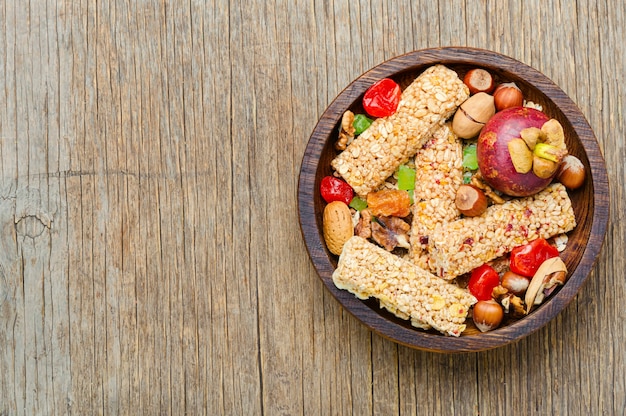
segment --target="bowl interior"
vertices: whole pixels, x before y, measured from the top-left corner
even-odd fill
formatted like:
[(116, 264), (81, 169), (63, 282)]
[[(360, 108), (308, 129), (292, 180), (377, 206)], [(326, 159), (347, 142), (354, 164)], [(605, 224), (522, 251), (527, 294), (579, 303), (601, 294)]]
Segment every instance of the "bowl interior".
[[(605, 235), (608, 218), (608, 186), (604, 161), (592, 130), (580, 111), (567, 95), (545, 76), (532, 68), (511, 58), (485, 50), (466, 48), (439, 48), (417, 51), (389, 60), (365, 73), (340, 93), (323, 114), (310, 137), (302, 162), (299, 185), (299, 209), (301, 229), (312, 261), (324, 284), (344, 307), (371, 329), (398, 343), (420, 349), (449, 352), (474, 351), (497, 347), (518, 340), (545, 325), (571, 301), (589, 274), (598, 255)], [(563, 126), (569, 153), (578, 157), (586, 167), (587, 179), (582, 188), (569, 192), (578, 226), (568, 234), (569, 239), (566, 250), (560, 254), (570, 272), (569, 280), (540, 306), (523, 319), (489, 332), (462, 336), (458, 338), (444, 336), (435, 331), (425, 331), (414, 328), (409, 323), (380, 308), (376, 300), (361, 301), (349, 292), (337, 289), (331, 280), (338, 258), (326, 250), (322, 232), (322, 215), (325, 204), (319, 192), (320, 181), (324, 176), (332, 174), (330, 162), (338, 154), (334, 147), (342, 115), (348, 108), (356, 113), (363, 113), (361, 99), (368, 87), (381, 78), (390, 77), (404, 88), (428, 67), (438, 63), (443, 64), (457, 72), (461, 78), (469, 69), (478, 67), (486, 69), (496, 78), (496, 82), (514, 82), (523, 90), (525, 99), (541, 105), (548, 116), (557, 119)]]

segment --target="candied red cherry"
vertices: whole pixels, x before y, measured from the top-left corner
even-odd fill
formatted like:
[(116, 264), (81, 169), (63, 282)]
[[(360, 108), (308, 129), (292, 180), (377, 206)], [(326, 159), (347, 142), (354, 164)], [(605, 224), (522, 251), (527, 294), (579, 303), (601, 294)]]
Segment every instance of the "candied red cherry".
[(350, 185), (344, 181), (334, 176), (326, 176), (321, 180), (320, 190), (322, 198), (328, 203), (335, 201), (339, 201), (343, 202), (347, 205), (349, 205), (354, 195), (354, 192)]
[(395, 113), (399, 104), (401, 96), (401, 90), (398, 84), (390, 78), (384, 78), (372, 85), (365, 93), (363, 99), (363, 107), (368, 114), (374, 117), (384, 117), (389, 116)]
[(510, 268), (513, 272), (526, 277), (533, 277), (540, 265), (547, 259), (560, 256), (559, 255), (558, 249), (552, 246), (543, 238), (539, 238), (525, 245), (516, 247), (511, 251), (510, 260)]
[(492, 267), (487, 264), (483, 264), (483, 265), (473, 270), (468, 284), (468, 288), (471, 294), (475, 296), (479, 300), (488, 300), (492, 298), (491, 294), (494, 288), (499, 285), (500, 281), (499, 274)]

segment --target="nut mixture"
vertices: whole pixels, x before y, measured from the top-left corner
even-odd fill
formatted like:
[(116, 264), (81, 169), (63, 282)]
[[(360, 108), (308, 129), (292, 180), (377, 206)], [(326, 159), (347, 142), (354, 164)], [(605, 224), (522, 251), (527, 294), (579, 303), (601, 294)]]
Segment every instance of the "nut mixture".
[[(467, 126), (482, 128), (497, 107), (505, 106), (520, 98), (517, 90), (507, 82), (511, 98), (500, 93), (497, 100), (481, 91), (480, 99), (470, 99), (470, 91), (478, 91), (478, 85), (466, 85), (454, 71), (442, 65), (436, 65), (427, 69), (403, 90), (397, 110), (389, 116), (376, 118), (366, 130), (356, 135), (350, 124), (355, 115), (348, 110), (344, 116), (336, 146), (339, 153), (331, 163), (336, 175), (348, 183), (356, 194), (353, 200), (364, 205), (359, 207), (350, 203), (352, 218), (324, 227), (342, 230), (342, 236), (329, 236), (333, 252), (339, 255), (339, 264), (332, 277), (336, 287), (350, 291), (361, 299), (375, 297), (383, 308), (423, 329), (433, 328), (446, 335), (459, 336), (465, 329), (477, 301), (476, 314), (494, 310), (493, 304), (485, 305), (472, 294), (467, 284), (470, 273), (485, 264), (492, 265), (500, 276), (508, 272), (508, 253), (538, 238), (555, 240), (561, 252), (567, 241), (566, 233), (577, 225), (566, 187), (556, 182), (525, 198), (510, 197), (484, 183), (476, 167), (469, 176), (464, 159), (464, 145), (479, 133), (466, 133)], [(500, 284), (495, 286), (488, 302), (495, 302), (509, 317), (520, 318), (565, 280), (566, 271), (545, 265), (541, 275), (520, 279), (534, 292), (523, 299)], [(458, 209), (458, 192), (464, 183), (471, 183), (472, 193), (489, 200), (489, 206), (478, 211)], [(410, 200), (400, 191), (399, 169), (403, 165), (415, 170), (414, 187), (409, 189)], [(473, 316), (479, 330), (492, 330), (500, 324), (500, 319), (490, 324), (488, 318)], [(457, 130), (451, 118), (463, 103), (463, 118)], [(524, 106), (541, 110), (541, 105), (527, 101)], [(354, 233), (346, 232), (348, 226), (354, 228)], [(463, 130), (464, 140), (456, 132)], [(466, 78), (475, 83), (476, 76)]]

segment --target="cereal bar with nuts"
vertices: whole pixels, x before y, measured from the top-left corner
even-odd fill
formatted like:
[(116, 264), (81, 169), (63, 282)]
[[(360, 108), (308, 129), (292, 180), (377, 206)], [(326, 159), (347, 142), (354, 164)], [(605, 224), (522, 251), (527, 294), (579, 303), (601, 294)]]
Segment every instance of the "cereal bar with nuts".
[(337, 268), (333, 274), (333, 282), (340, 289), (348, 290), (360, 299), (375, 298), (379, 300), (381, 306), (402, 319), (410, 319), (413, 325), (422, 328), (428, 325), (447, 335), (458, 336), (466, 329), (465, 321), (469, 308), (478, 300), (466, 290), (447, 282), (404, 259), (394, 255), (358, 236), (353, 236), (344, 246)]
[(415, 154), (431, 136), (433, 130), (442, 125), (469, 96), (469, 90), (454, 71), (442, 65), (434, 65), (423, 72), (403, 91), (397, 111), (390, 116), (376, 119), (369, 128), (351, 142), (331, 163), (332, 168), (349, 183), (359, 196), (364, 196), (376, 189), (402, 164)]
[(541, 237), (546, 239), (572, 230), (577, 225), (571, 201), (564, 186), (559, 183), (554, 183), (535, 195), (490, 206), (485, 213), (477, 217), (466, 217), (437, 227), (429, 236), (428, 247), (430, 254), (430, 261), (437, 275), (446, 279), (452, 279), (507, 253), (516, 247)]
[(455, 205), (456, 192), (463, 182), (463, 146), (461, 141), (450, 127), (449, 122), (434, 132), (432, 139), (428, 140), (415, 156), (415, 167), (416, 171), (414, 197), (415, 202), (412, 207), (413, 219), (412, 218), (410, 259), (416, 264), (429, 271), (428, 235), (438, 226), (460, 218), (460, 212)]

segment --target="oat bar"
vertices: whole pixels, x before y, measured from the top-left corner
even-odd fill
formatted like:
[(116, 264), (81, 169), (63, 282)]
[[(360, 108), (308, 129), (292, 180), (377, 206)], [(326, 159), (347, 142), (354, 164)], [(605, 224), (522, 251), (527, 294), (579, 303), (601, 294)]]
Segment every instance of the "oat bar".
[(413, 262), (424, 269), (429, 270), (428, 235), (438, 226), (453, 221), (459, 218), (461, 214), (455, 204), (456, 192), (463, 182), (463, 144), (456, 134), (452, 131), (450, 124), (447, 123), (434, 132), (432, 139), (428, 140), (415, 156), (415, 166), (416, 172), (412, 223), (410, 244), (411, 246), (410, 257)]
[(447, 335), (458, 336), (466, 329), (465, 321), (469, 308), (477, 301), (468, 291), (435, 276), (410, 262), (395, 255), (377, 246), (358, 236), (354, 236), (346, 243), (340, 256), (338, 266), (333, 275), (333, 281), (338, 288), (348, 290), (360, 299), (375, 298), (379, 300), (381, 306), (402, 319), (410, 319), (413, 325), (419, 327), (430, 326)]
[(446, 279), (452, 279), (507, 253), (515, 247), (525, 244), (538, 238), (547, 238), (570, 231), (576, 226), (576, 222), (571, 202), (564, 186), (559, 183), (554, 183), (535, 195), (490, 206), (485, 213), (477, 217), (466, 217), (438, 227), (429, 235), (428, 249), (431, 256), (430, 260), (436, 274)]
[(351, 144), (330, 163), (333, 169), (349, 183), (359, 196), (363, 197), (375, 190), (404, 163), (418, 151), (436, 128), (442, 125), (469, 95), (469, 91), (454, 71), (442, 65), (435, 65), (427, 69), (404, 90), (397, 110), (393, 115), (376, 119), (367, 130), (350, 143)]

